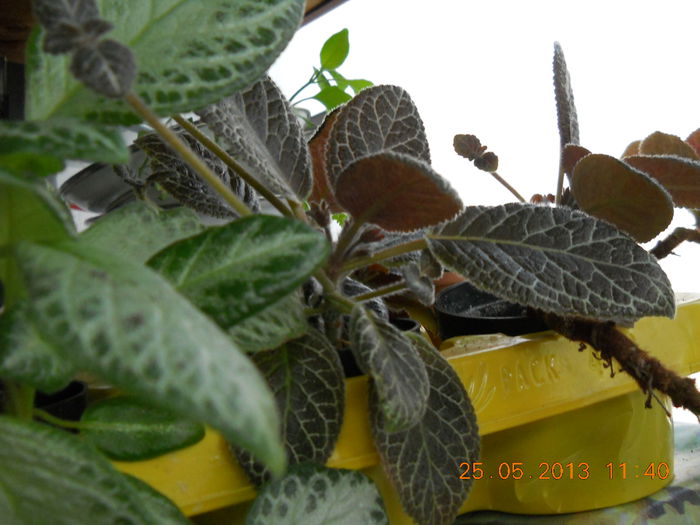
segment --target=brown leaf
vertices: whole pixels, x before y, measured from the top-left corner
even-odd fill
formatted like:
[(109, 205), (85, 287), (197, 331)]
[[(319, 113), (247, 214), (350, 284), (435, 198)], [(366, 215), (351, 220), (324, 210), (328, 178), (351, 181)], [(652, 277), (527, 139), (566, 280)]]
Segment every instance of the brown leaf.
[(649, 176), (608, 155), (592, 154), (584, 158), (576, 165), (572, 182), (573, 195), (582, 210), (596, 217), (610, 222), (631, 235), (639, 242), (645, 242), (651, 240), (668, 226), (673, 216), (673, 203), (667, 191), (657, 182)]
[(328, 203), (330, 210), (335, 213), (342, 211), (334, 196), (329, 184), (327, 169), (326, 157), (328, 149), (328, 143), (332, 128), (339, 114), (340, 109), (338, 108), (327, 115), (323, 122), (309, 142), (308, 145), (311, 157), (313, 178), (313, 186), (309, 201), (318, 203), (324, 200)]
[(621, 157), (623, 158), (634, 155), (639, 155), (640, 151), (641, 140), (635, 140), (628, 145), (623, 152)]
[(695, 160), (700, 160), (694, 149), (687, 143), (677, 136), (656, 131), (643, 140), (639, 147), (639, 154), (644, 155), (674, 155)]
[(351, 164), (338, 178), (336, 186), (336, 196), (341, 205), (358, 220), (375, 224), (389, 231), (410, 231), (434, 225), (454, 217), (463, 207), (459, 198), (448, 182), (435, 172), (425, 163), (409, 156), (396, 153), (386, 152), (360, 159)]
[(672, 156), (632, 156), (624, 159), (624, 161), (637, 169), (646, 173), (656, 180), (670, 193), (675, 205), (679, 207), (700, 208), (700, 161), (696, 161)]
[(591, 153), (589, 150), (581, 146), (574, 144), (567, 144), (564, 148), (562, 154), (562, 165), (570, 183), (575, 165), (584, 157)]
[(471, 161), (473, 161), (483, 153), (486, 149), (486, 147), (481, 145), (480, 141), (476, 136), (469, 134), (458, 134), (454, 136), (453, 145), (455, 152), (461, 156), (466, 158)]
[(694, 150), (700, 157), (700, 128), (691, 133), (687, 138), (686, 141)]

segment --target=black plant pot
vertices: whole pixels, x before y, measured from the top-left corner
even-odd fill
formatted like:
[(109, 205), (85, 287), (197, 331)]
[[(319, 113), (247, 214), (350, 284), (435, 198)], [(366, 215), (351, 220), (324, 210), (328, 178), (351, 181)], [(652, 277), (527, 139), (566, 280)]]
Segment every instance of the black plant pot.
[(524, 306), (509, 302), (482, 291), (467, 282), (462, 282), (449, 287), (438, 294), (435, 305), (439, 334), (442, 340), (457, 336), (496, 333), (501, 333), (512, 336), (547, 330), (548, 328), (541, 319), (528, 315), (528, 311)]

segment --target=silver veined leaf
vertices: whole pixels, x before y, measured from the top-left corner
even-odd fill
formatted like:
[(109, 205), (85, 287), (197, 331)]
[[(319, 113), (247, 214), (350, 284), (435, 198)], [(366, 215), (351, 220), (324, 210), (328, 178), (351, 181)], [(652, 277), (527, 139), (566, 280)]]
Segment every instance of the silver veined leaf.
[(99, 11), (95, 0), (33, 0), (32, 5), (32, 9), (33, 13), (41, 24), (50, 31), (56, 30), (64, 25), (68, 25), (79, 26), (86, 22), (99, 18)]
[(246, 525), (330, 525), (388, 525), (388, 520), (379, 491), (370, 478), (356, 470), (334, 469), (311, 464), (292, 466), (284, 478), (277, 480), (266, 485), (261, 489), (246, 518)]
[(427, 276), (421, 274), (418, 264), (410, 264), (401, 268), (401, 272), (407, 287), (415, 296), (421, 304), (428, 306), (432, 306), (435, 300), (435, 287), (432, 280)]
[(278, 195), (302, 201), (310, 194), (312, 188), (311, 161), (299, 121), (279, 89), (269, 77), (265, 77), (246, 89), (205, 108), (198, 112), (201, 118), (218, 137), (226, 151), (243, 165), (268, 188)]
[(427, 408), (413, 427), (397, 432), (392, 429), (381, 406), (375, 384), (370, 387), (370, 413), (373, 436), (384, 470), (397, 491), (404, 510), (420, 524), (443, 525), (452, 524), (460, 507), (467, 497), (473, 481), (460, 479), (459, 462), (472, 462), (479, 459), (480, 441), (476, 417), (471, 403), (458, 375), (434, 347), (419, 334), (409, 334), (427, 371), (430, 387)]
[(560, 145), (562, 149), (568, 144), (579, 145), (579, 131), (577, 115), (571, 83), (570, 77), (561, 45), (557, 42), (554, 43), (554, 54), (553, 65), (555, 96), (560, 138)]
[(332, 127), (327, 152), (327, 173), (331, 186), (335, 186), (337, 179), (350, 164), (359, 159), (371, 155), (388, 151), (409, 155), (430, 165), (430, 156), (428, 143), (423, 124), (417, 109), (407, 92), (400, 87), (388, 85), (368, 87), (362, 91), (340, 110)]
[(206, 422), (220, 430), (228, 440), (250, 450), (275, 473), (284, 471), (285, 455), (279, 436), (279, 423), (272, 394), (253, 364), (214, 322), (173, 289), (167, 281), (147, 267), (119, 257), (116, 253), (100, 251), (74, 243), (64, 242), (55, 246), (23, 243), (15, 250), (26, 286), (30, 309), (41, 335), (71, 363), (99, 376), (125, 391), (147, 399), (156, 405), (196, 420)]
[(378, 401), (384, 414), (387, 428), (393, 430), (404, 430), (416, 424), (424, 414), (429, 392), (429, 387), (427, 373), (411, 339), (405, 334), (386, 321), (380, 319), (362, 305), (358, 305), (353, 309), (350, 325), (350, 334), (351, 348), (359, 366), (371, 379), (378, 396)]
[(92, 45), (81, 46), (74, 52), (70, 67), (71, 73), (88, 87), (103, 96), (111, 98), (121, 98), (129, 92), (136, 76), (136, 65), (131, 49), (112, 39), (104, 39)]
[(654, 257), (612, 225), (581, 212), (562, 207), (553, 208), (516, 203), (493, 207), (469, 206), (459, 217), (427, 236), (429, 248), (442, 264), (465, 277), (476, 286), (501, 298), (524, 305), (561, 314), (629, 324), (642, 317), (654, 315), (673, 317), (675, 310), (675, 299), (669, 280)]
[[(255, 354), (253, 360), (266, 379), (274, 394), (282, 422), (282, 434), (290, 465), (308, 462), (325, 464), (333, 451), (341, 428), (345, 405), (345, 387), (343, 370), (337, 350), (322, 333), (312, 329), (307, 335), (275, 349)], [(238, 461), (257, 486), (270, 479), (269, 472), (245, 451), (235, 449)]]

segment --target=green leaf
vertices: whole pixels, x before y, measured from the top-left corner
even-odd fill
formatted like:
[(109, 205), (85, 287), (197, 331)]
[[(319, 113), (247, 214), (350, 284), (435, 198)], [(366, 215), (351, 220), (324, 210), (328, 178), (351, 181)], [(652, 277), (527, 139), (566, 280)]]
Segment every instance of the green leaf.
[(296, 291), (272, 304), (256, 314), (239, 322), (228, 329), (228, 333), (238, 347), (247, 353), (252, 353), (275, 348), (290, 340), (303, 336), (308, 331), (308, 325), (305, 314), (300, 291)]
[(205, 227), (194, 212), (186, 208), (178, 208), (166, 211), (158, 210), (142, 201), (134, 201), (101, 217), (86, 230), (79, 235), (79, 241), (98, 250), (108, 250), (118, 245), (120, 256), (136, 262), (145, 262), (157, 252), (174, 242), (202, 232)]
[(120, 388), (194, 420), (205, 421), (221, 431), (228, 440), (251, 451), (275, 473), (283, 472), (285, 461), (274, 400), (266, 384), (251, 362), (213, 322), (181, 296), (161, 277), (146, 267), (119, 257), (111, 252), (104, 252), (73, 243), (49, 246), (26, 243), (18, 248), (19, 263), (26, 282), (32, 312), (41, 335), (74, 364), (101, 377)]
[(396, 432), (392, 430), (378, 401), (376, 388), (372, 386), (370, 392), (370, 414), (374, 439), (385, 472), (396, 489), (403, 507), (419, 524), (447, 525), (452, 524), (460, 507), (467, 497), (473, 480), (460, 480), (459, 467), (460, 462), (473, 462), (479, 459), (480, 441), (476, 417), (471, 403), (459, 377), (445, 359), (419, 334), (410, 334), (428, 374), (430, 389), (427, 408), (416, 425), (406, 430)]
[(314, 68), (315, 78), (315, 83), (322, 89), (324, 89), (331, 86), (329, 79), (327, 79), (323, 71)]
[(670, 194), (675, 206), (689, 208), (700, 208), (700, 161), (695, 161), (690, 159), (667, 155), (656, 155), (652, 156), (630, 156), (625, 158), (624, 162), (652, 177), (664, 187)]
[(361, 304), (353, 309), (350, 325), (350, 339), (352, 351), (361, 370), (369, 375), (377, 392), (379, 402), (388, 426), (394, 430), (402, 430), (410, 427), (420, 420), (425, 410), (429, 393), (428, 375), (411, 339), (405, 334), (387, 322), (375, 316)]
[(334, 70), (329, 70), (328, 72), (331, 76), (335, 82), (337, 87), (343, 91), (345, 91), (349, 84), (347, 79), (343, 75), (338, 72)]
[(4, 522), (12, 524), (47, 523), (59, 525), (72, 525), (85, 522), (87, 516), (91, 523), (156, 523), (166, 525), (187, 523), (186, 519), (171, 506), (166, 514), (162, 509), (169, 505), (160, 498), (156, 505), (151, 491), (145, 491), (118, 472), (102, 455), (76, 436), (43, 424), (20, 421), (7, 416), (0, 416), (0, 513)]
[(348, 29), (344, 29), (328, 38), (322, 47), (320, 54), (321, 68), (328, 70), (334, 70), (341, 66), (348, 56), (349, 50), (349, 34)]
[(359, 159), (371, 155), (388, 151), (405, 154), (430, 164), (429, 146), (422, 121), (414, 104), (407, 92), (396, 86), (382, 85), (365, 89), (340, 109), (330, 131), (326, 155), (328, 178), (333, 186), (340, 175), (350, 164)]
[(301, 525), (357, 525), (389, 525), (381, 497), (374, 483), (366, 476), (358, 471), (328, 468), (309, 464), (292, 467), (284, 478), (268, 484), (261, 489), (246, 518), (246, 525)]
[(629, 234), (639, 242), (648, 242), (667, 228), (673, 217), (673, 202), (668, 192), (652, 177), (611, 156), (598, 154), (590, 154), (581, 159), (575, 166), (571, 183), (572, 193), (580, 209), (598, 218), (608, 221)]
[(52, 174), (63, 169), (63, 159), (71, 159), (118, 164), (128, 162), (129, 152), (118, 129), (110, 127), (84, 123), (73, 119), (56, 119), (41, 122), (15, 121), (0, 121), (0, 165), (14, 173), (21, 174), (28, 172), (40, 176)]
[[(290, 465), (308, 462), (325, 464), (334, 449), (341, 427), (345, 405), (345, 391), (344, 374), (338, 353), (325, 336), (316, 330), (311, 330), (305, 337), (291, 342), (277, 349), (256, 354), (253, 359), (273, 390), (282, 422), (282, 433)], [(268, 472), (244, 451), (236, 451), (239, 462), (257, 486), (270, 479)]]
[(39, 242), (51, 241), (69, 238), (75, 231), (73, 221), (66, 207), (51, 190), (45, 181), (32, 181), (18, 178), (0, 170), (0, 280), (5, 286), (5, 307), (9, 308), (21, 295), (21, 281), (15, 259), (12, 254), (15, 245), (23, 240), (31, 240)]
[(493, 207), (474, 206), (466, 208), (462, 214), (427, 237), (429, 248), (440, 262), (449, 269), (462, 275), (479, 288), (510, 301), (566, 316), (570, 315), (629, 324), (644, 316), (655, 315), (673, 317), (675, 310), (674, 296), (669, 280), (654, 257), (613, 226), (581, 212), (562, 207), (553, 208), (516, 203)]
[(579, 131), (576, 107), (575, 108), (574, 99), (570, 76), (562, 49), (559, 43), (555, 41), (554, 48), (553, 68), (554, 76), (555, 97), (558, 121), (558, 126), (560, 137), (560, 145), (562, 149), (568, 144), (579, 145)]
[(211, 317), (225, 330), (261, 311), (299, 287), (325, 260), (329, 252), (329, 246), (324, 236), (301, 222), (283, 217), (256, 215), (241, 219), (220, 227), (210, 229), (196, 236), (175, 243), (152, 258), (149, 265), (173, 283), (178, 290)]
[[(110, 36), (133, 50), (139, 70), (133, 89), (159, 114), (164, 116), (194, 110), (221, 99), (251, 84), (265, 72), (290, 40), (301, 19), (304, 7), (304, 0), (273, 0), (261, 3), (255, 0), (155, 0), (145, 3), (140, 0), (117, 2), (99, 0), (98, 4), (101, 17), (115, 24)], [(55, 116), (67, 116), (96, 119), (106, 122), (128, 124), (140, 121), (123, 101), (101, 98), (69, 76), (68, 57), (47, 55), (40, 50), (41, 33), (34, 33), (28, 48), (28, 78), (27, 119), (42, 120)]]
[(398, 231), (407, 232), (438, 224), (454, 217), (463, 207), (460, 198), (447, 181), (424, 162), (403, 154), (388, 152), (361, 158), (348, 166), (339, 176), (336, 181), (335, 194), (339, 203), (359, 222), (370, 222), (388, 231)]
[(346, 93), (341, 88), (334, 86), (329, 86), (324, 88), (315, 95), (312, 98), (323, 104), (329, 111), (349, 101), (352, 97)]
[(73, 364), (61, 358), (57, 352), (41, 337), (28, 312), (25, 303), (19, 302), (11, 309), (0, 316), (0, 377), (27, 384), (46, 393), (51, 393), (61, 390), (71, 382), (77, 370)]
[(353, 90), (357, 95), (361, 91), (365, 89), (374, 85), (371, 81), (363, 79), (347, 79), (347, 83)]
[(153, 523), (158, 524), (163, 523), (165, 524), (170, 523), (184, 525), (191, 525), (192, 522), (183, 515), (175, 504), (162, 494), (140, 479), (128, 474), (121, 473), (127, 483), (136, 492), (143, 503), (148, 509), (150, 514), (154, 517)]
[(245, 166), (269, 189), (278, 195), (303, 201), (310, 193), (312, 184), (311, 163), (304, 135), (297, 117), (275, 83), (268, 77), (264, 77), (244, 91), (222, 100), (198, 112), (202, 119), (220, 139), (227, 152)]
[(81, 421), (84, 425), (81, 429), (82, 436), (113, 460), (136, 461), (152, 458), (193, 444), (203, 439), (205, 431), (203, 425), (183, 419), (176, 414), (153, 406), (136, 397), (128, 396), (121, 396), (103, 400), (88, 407), (81, 417)]

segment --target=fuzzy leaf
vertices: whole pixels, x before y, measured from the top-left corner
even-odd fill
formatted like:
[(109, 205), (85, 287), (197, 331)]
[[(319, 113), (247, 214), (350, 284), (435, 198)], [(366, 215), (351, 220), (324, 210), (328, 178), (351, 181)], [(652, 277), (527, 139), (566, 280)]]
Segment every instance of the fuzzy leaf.
[(318, 203), (325, 201), (329, 206), (331, 211), (338, 212), (342, 210), (336, 200), (329, 183), (327, 167), (327, 157), (328, 145), (332, 128), (340, 113), (340, 109), (337, 109), (327, 114), (323, 122), (316, 131), (314, 135), (310, 140), (308, 144), (312, 164), (313, 182), (313, 187), (308, 201)]
[(71, 243), (49, 246), (24, 243), (18, 250), (19, 263), (26, 282), (32, 313), (42, 336), (68, 360), (80, 368), (98, 375), (121, 389), (152, 401), (156, 405), (193, 419), (207, 422), (222, 432), (228, 440), (250, 450), (276, 472), (284, 470), (285, 457), (278, 433), (278, 423), (273, 398), (263, 379), (249, 360), (214, 323), (176, 292), (164, 279), (140, 264), (120, 258), (112, 252), (103, 252)]
[(349, 46), (348, 29), (344, 29), (329, 37), (323, 45), (320, 54), (321, 68), (328, 70), (334, 70), (341, 66), (349, 54)]
[(429, 390), (428, 379), (425, 368), (416, 350), (413, 342), (402, 332), (387, 322), (378, 318), (363, 306), (359, 305), (353, 309), (350, 325), (350, 339), (352, 351), (359, 366), (363, 372), (369, 375), (377, 392), (379, 402), (386, 421), (386, 427), (394, 431), (409, 428), (418, 422), (425, 411)]
[(246, 525), (299, 525), (357, 525), (389, 525), (381, 497), (374, 483), (366, 476), (358, 471), (328, 468), (310, 464), (293, 466), (284, 478), (265, 485), (254, 502), (246, 518)]
[(329, 180), (332, 186), (349, 165), (360, 158), (388, 151), (406, 154), (430, 164), (429, 148), (423, 124), (416, 107), (406, 91), (396, 86), (382, 85), (365, 89), (342, 108), (332, 129), (327, 152), (327, 167)]
[(69, 384), (75, 375), (76, 367), (69, 362), (60, 358), (58, 353), (43, 339), (34, 325), (27, 311), (26, 304), (20, 303), (14, 308), (0, 316), (0, 377), (30, 385), (46, 393), (58, 392)]
[(454, 217), (463, 208), (459, 197), (446, 180), (436, 173), (425, 163), (409, 156), (390, 152), (386, 152), (359, 159), (348, 166), (337, 179), (335, 189), (338, 202), (360, 222), (370, 222), (390, 231), (410, 231), (434, 225)]
[(562, 48), (557, 41), (554, 45), (554, 55), (553, 64), (555, 96), (560, 138), (560, 145), (562, 149), (568, 144), (579, 145), (579, 132), (577, 116), (570, 76), (568, 70)]
[(313, 98), (323, 104), (327, 110), (331, 110), (351, 100), (352, 96), (346, 93), (340, 88), (336, 86), (328, 86), (319, 91)]
[(69, 25), (80, 26), (85, 22), (99, 18), (99, 12), (95, 0), (32, 0), (32, 7), (33, 13), (41, 24), (50, 31), (55, 30), (64, 25)]
[(225, 330), (261, 311), (299, 287), (323, 262), (329, 253), (329, 246), (323, 235), (299, 221), (273, 216), (256, 215), (237, 220), (221, 227), (211, 228), (200, 234), (173, 244), (152, 258), (149, 265), (173, 283), (178, 290), (211, 317)]
[[(282, 423), (282, 434), (290, 465), (308, 462), (325, 464), (334, 449), (341, 428), (345, 403), (345, 387), (343, 371), (338, 353), (325, 336), (318, 331), (312, 330), (304, 337), (270, 351), (257, 353), (253, 358), (259, 370), (263, 373), (275, 396)], [(270, 480), (269, 472), (245, 451), (236, 451), (239, 462), (256, 486)]]
[(431, 307), (435, 300), (435, 287), (432, 280), (428, 276), (421, 275), (418, 264), (410, 264), (400, 269), (407, 287), (415, 296), (421, 304)]
[(91, 523), (156, 523), (166, 525), (187, 523), (186, 518), (161, 496), (156, 500), (152, 490), (143, 491), (140, 485), (133, 483), (120, 473), (100, 454), (89, 445), (72, 434), (38, 423), (20, 421), (7, 416), (0, 416), (0, 514), (6, 524), (49, 523), (59, 525), (72, 525), (85, 522), (87, 516)]
[(577, 211), (562, 207), (556, 208), (512, 203), (494, 207), (467, 207), (460, 216), (427, 237), (430, 250), (447, 268), (462, 275), (478, 287), (503, 299), (563, 315), (572, 315), (627, 324), (647, 315), (673, 316), (675, 311), (674, 295), (669, 281), (655, 258), (624, 234), (609, 224)]
[(631, 235), (639, 242), (647, 242), (666, 229), (673, 217), (673, 203), (667, 191), (656, 181), (644, 173), (611, 156), (598, 154), (591, 154), (582, 159), (575, 167), (571, 185), (574, 198), (582, 210), (596, 217), (610, 222)]
[(68, 23), (61, 24), (55, 28), (47, 30), (43, 43), (43, 50), (51, 54), (59, 54), (71, 52), (86, 46), (93, 45), (98, 41), (98, 39), (113, 29), (113, 24), (98, 18), (90, 19), (79, 25)]
[[(150, 159), (151, 174), (148, 176), (147, 183), (158, 183), (181, 203), (203, 214), (220, 218), (237, 217), (236, 213), (227, 202), (166, 144), (155, 134), (149, 134), (136, 139), (135, 144), (143, 150)], [(237, 196), (254, 211), (259, 209), (257, 193), (222, 161), (189, 134), (183, 132), (180, 137)]]
[(591, 153), (589, 150), (581, 146), (571, 144), (567, 144), (562, 151), (562, 165), (570, 183), (573, 176), (573, 172), (576, 165), (580, 160)]
[(63, 159), (77, 159), (96, 162), (123, 163), (128, 161), (129, 153), (118, 130), (107, 126), (89, 125), (73, 119), (59, 119), (40, 122), (18, 122), (0, 121), (0, 165), (16, 174), (32, 173), (36, 166), (36, 156), (40, 156), (47, 163), (51, 160), (47, 167), (34, 175), (43, 176), (55, 173), (63, 168)]
[(639, 154), (640, 144), (641, 146), (641, 140), (637, 140), (630, 143), (625, 149), (622, 154), (621, 158), (625, 159), (626, 157)]
[(676, 156), (656, 155), (654, 156), (631, 156), (624, 159), (626, 163), (650, 176), (661, 184), (670, 194), (676, 207), (700, 208), (700, 161), (683, 158)]
[(158, 210), (142, 201), (135, 201), (117, 209), (101, 217), (79, 236), (80, 242), (99, 250), (108, 250), (118, 245), (120, 256), (126, 257), (135, 262), (145, 262), (157, 252), (174, 242), (198, 234), (204, 230), (204, 226), (194, 212), (185, 208), (178, 208), (171, 210)]
[(677, 136), (657, 131), (645, 138), (639, 145), (639, 155), (672, 155), (699, 161), (700, 157), (690, 145)]
[[(252, 0), (153, 0), (147, 3), (137, 0), (116, 2), (98, 0), (100, 16), (115, 25), (110, 36), (133, 50), (139, 70), (133, 89), (160, 115), (165, 116), (201, 108), (248, 86), (267, 70), (291, 38), (300, 22), (304, 7), (304, 0), (271, 0), (267, 2)], [(140, 120), (123, 101), (103, 99), (68, 76), (67, 58), (42, 54), (38, 45), (43, 35), (35, 34), (28, 47), (28, 84), (27, 119), (40, 120), (59, 115), (94, 119), (112, 123), (131, 124)]]
[(81, 46), (75, 51), (70, 66), (71, 73), (88, 87), (103, 96), (111, 98), (121, 98), (129, 92), (136, 76), (136, 63), (130, 49), (119, 42), (109, 39), (105, 39), (91, 46)]
[(198, 112), (202, 119), (219, 138), (226, 150), (252, 173), (266, 186), (278, 195), (303, 200), (309, 195), (312, 185), (311, 165), (305, 139), (298, 121), (289, 104), (271, 79), (265, 77), (246, 89)]
[(138, 461), (158, 456), (196, 443), (204, 437), (204, 428), (201, 424), (185, 420), (171, 412), (156, 408), (140, 399), (130, 396), (120, 396), (103, 400), (88, 407), (81, 417), (81, 423), (85, 424), (81, 434), (87, 440), (112, 459), (124, 461)]
[(247, 353), (252, 353), (275, 348), (292, 339), (303, 336), (307, 332), (308, 327), (303, 304), (299, 293), (293, 293), (272, 304), (256, 314), (243, 320), (228, 329), (228, 334), (241, 349)]
[(370, 391), (370, 414), (374, 439), (385, 472), (398, 492), (403, 507), (419, 524), (444, 525), (452, 524), (458, 511), (468, 494), (473, 480), (460, 480), (458, 468), (460, 462), (470, 462), (478, 460), (480, 445), (478, 428), (474, 410), (459, 377), (443, 357), (420, 335), (410, 334), (428, 373), (430, 392), (426, 410), (415, 426), (403, 431), (393, 432), (378, 404), (376, 388), (372, 387)]
[(696, 154), (700, 157), (700, 128), (693, 132), (686, 138), (686, 142), (692, 147)]

